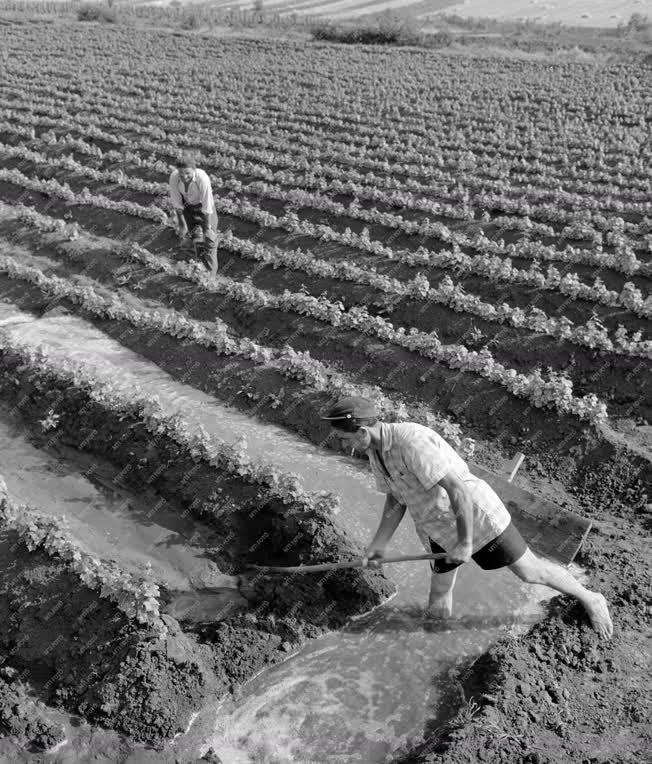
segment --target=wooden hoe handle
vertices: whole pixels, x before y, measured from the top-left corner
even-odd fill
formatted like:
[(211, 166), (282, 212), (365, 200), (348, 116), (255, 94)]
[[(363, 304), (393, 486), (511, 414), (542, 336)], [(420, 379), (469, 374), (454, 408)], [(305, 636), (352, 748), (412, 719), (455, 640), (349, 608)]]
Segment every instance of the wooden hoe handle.
[[(349, 568), (363, 568), (362, 559), (358, 559), (344, 562), (332, 563), (327, 563), (312, 565), (305, 565), (290, 567), (267, 566), (251, 565), (250, 567), (262, 571), (278, 573), (307, 573)], [(379, 565), (390, 563), (413, 561), (442, 559), (446, 557), (448, 553), (428, 553), (430, 554), (401, 556), (389, 558), (377, 558), (371, 561), (375, 564), (368, 567), (375, 567), (376, 562)]]

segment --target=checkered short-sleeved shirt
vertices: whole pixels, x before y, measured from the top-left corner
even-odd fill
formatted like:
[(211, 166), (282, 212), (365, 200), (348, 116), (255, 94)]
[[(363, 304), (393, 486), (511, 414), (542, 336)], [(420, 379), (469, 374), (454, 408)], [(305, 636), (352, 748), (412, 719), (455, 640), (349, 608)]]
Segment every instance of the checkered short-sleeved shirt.
[(473, 553), (504, 532), (511, 519), (508, 511), (498, 496), (488, 484), (470, 472), (466, 463), (445, 440), (432, 429), (416, 423), (380, 423), (380, 460), (375, 449), (369, 449), (367, 453), (378, 490), (384, 493), (391, 493), (398, 502), (406, 506), (414, 522), (418, 534), (425, 548), (430, 551), (430, 538), (446, 549), (451, 549), (458, 540), (456, 517), (445, 489), (437, 483), (450, 472), (456, 472), (468, 487), (473, 499)]

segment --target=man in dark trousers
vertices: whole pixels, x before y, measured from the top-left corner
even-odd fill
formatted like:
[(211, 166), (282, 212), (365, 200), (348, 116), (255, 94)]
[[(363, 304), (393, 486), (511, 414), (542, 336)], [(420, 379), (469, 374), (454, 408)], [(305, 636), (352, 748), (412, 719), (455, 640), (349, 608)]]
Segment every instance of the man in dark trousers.
[(217, 227), (218, 221), (210, 179), (206, 172), (198, 168), (192, 156), (186, 154), (169, 177), (169, 193), (177, 218), (179, 238), (184, 239), (190, 231), (195, 250), (202, 258), (212, 277), (215, 277), (218, 268), (217, 255)]
[(472, 558), (484, 571), (507, 567), (524, 582), (545, 585), (579, 600), (585, 609), (594, 628), (603, 639), (612, 637), (613, 628), (606, 601), (602, 594), (587, 590), (563, 567), (534, 555), (512, 522), (510, 514), (498, 496), (488, 484), (470, 472), (466, 463), (448, 443), (432, 429), (416, 423), (386, 423), (379, 421), (373, 402), (354, 396), (339, 399), (321, 419), (329, 420), (345, 448), (366, 452), (379, 491), (387, 494), (380, 525), (365, 554), (363, 565), (374, 565), (373, 561), (383, 557), (386, 547), (407, 509), (412, 517), (418, 534), (428, 552), (447, 552), (447, 558), (433, 562), (428, 612), (436, 616), (446, 618), (452, 615), (452, 594), (458, 567)]

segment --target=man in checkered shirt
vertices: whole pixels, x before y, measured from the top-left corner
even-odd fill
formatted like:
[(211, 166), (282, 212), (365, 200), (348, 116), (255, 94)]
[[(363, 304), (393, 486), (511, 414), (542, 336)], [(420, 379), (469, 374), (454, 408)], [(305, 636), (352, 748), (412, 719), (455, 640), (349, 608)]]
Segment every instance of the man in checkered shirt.
[(613, 628), (606, 601), (602, 594), (587, 590), (564, 568), (534, 555), (512, 522), (510, 514), (498, 496), (487, 483), (470, 472), (466, 463), (445, 440), (432, 429), (416, 423), (386, 423), (379, 421), (373, 403), (365, 398), (355, 396), (340, 399), (322, 418), (329, 421), (346, 448), (366, 452), (379, 490), (387, 495), (379, 527), (365, 554), (363, 565), (377, 566), (388, 543), (407, 510), (413, 519), (419, 536), (427, 551), (448, 553), (446, 559), (434, 561), (428, 611), (439, 618), (452, 615), (452, 594), (458, 567), (472, 558), (484, 571), (508, 567), (524, 582), (545, 585), (576, 598), (582, 603), (595, 630), (604, 638), (611, 638)]

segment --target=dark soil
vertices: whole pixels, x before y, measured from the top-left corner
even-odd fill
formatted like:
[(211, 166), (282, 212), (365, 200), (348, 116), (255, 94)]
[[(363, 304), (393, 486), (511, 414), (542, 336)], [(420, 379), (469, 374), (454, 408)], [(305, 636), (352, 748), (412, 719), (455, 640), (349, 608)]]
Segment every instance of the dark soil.
[[(571, 299), (559, 292), (531, 287), (518, 283), (488, 281), (486, 277), (460, 273), (452, 275), (467, 290), (493, 305), (503, 302), (527, 310), (532, 304), (553, 317), (562, 315), (579, 324), (584, 323), (593, 311), (606, 326), (613, 330), (621, 323), (630, 331), (649, 325), (649, 321), (639, 318), (626, 309), (604, 306), (597, 303)], [(337, 261), (351, 259), (367, 267), (374, 267), (382, 274), (408, 281), (420, 272), (425, 274), (435, 287), (444, 275), (451, 275), (451, 269), (421, 265), (414, 267), (339, 244), (334, 244), (310, 237), (264, 227), (231, 215), (220, 215), (220, 230), (232, 230), (236, 236), (269, 244), (288, 250), (299, 247), (323, 259)], [(338, 217), (318, 210), (302, 211), (301, 216), (314, 224), (324, 223), (342, 233), (347, 228), (358, 234), (366, 227), (371, 238), (397, 250), (416, 251), (420, 246), (436, 252), (450, 248), (447, 243), (418, 235), (406, 234), (379, 224), (373, 225), (355, 219)], [(46, 165), (38, 165), (25, 160), (8, 160), (7, 167), (14, 166), (26, 175), (57, 179), (61, 183), (66, 182), (74, 191), (81, 192), (85, 186), (94, 192), (145, 205), (162, 202), (156, 196), (90, 180)], [(591, 284), (598, 275), (608, 288), (619, 292), (626, 282), (632, 282), (646, 294), (652, 287), (652, 279), (638, 274), (630, 276), (598, 266), (543, 261), (542, 265), (544, 273), (550, 263), (562, 273), (576, 272), (585, 283)], [(344, 292), (346, 304), (359, 302), (385, 310), (394, 323), (408, 321), (400, 306), (369, 287), (327, 280), (327, 291)], [(518, 336), (520, 330), (486, 321), (478, 317), (456, 313), (442, 306), (428, 304), (424, 312), (424, 301), (415, 301), (415, 311), (424, 327), (430, 322), (439, 329), (451, 320), (456, 324), (466, 320), (504, 334), (505, 330)], [(325, 291), (321, 279), (284, 269), (273, 272), (271, 267), (265, 267), (253, 278), (256, 285), (275, 291), (276, 282), (296, 291), (302, 282), (311, 293), (318, 295)], [(37, 207), (45, 201), (40, 193), (23, 191), (7, 183), (0, 183), (0, 196), (10, 202), (19, 193), (27, 198), (24, 203)], [(106, 233), (106, 211), (93, 208), (81, 225), (98, 234)], [(122, 169), (151, 182), (165, 180), (153, 172), (121, 165), (108, 169)], [(249, 274), (260, 266), (245, 259), (241, 265), (230, 266), (229, 277), (238, 278), (240, 273)], [(283, 203), (272, 200), (267, 205), (257, 196), (249, 200), (278, 216), (284, 213)], [(129, 238), (151, 248), (151, 244), (144, 244), (147, 229), (155, 230), (156, 226), (141, 219), (142, 233), (130, 232)], [(533, 260), (515, 257), (512, 261), (515, 267), (529, 269)], [(47, 199), (47, 208), (54, 210), (67, 205), (53, 197)], [(85, 156), (83, 164), (105, 166)], [(460, 221), (442, 220), (455, 229), (460, 227)], [(455, 325), (450, 329), (459, 340), (462, 335)], [(479, 254), (472, 249), (461, 248), (469, 256)], [(128, 217), (117, 213), (107, 213), (117, 219)], [(119, 223), (113, 230), (123, 230), (123, 224)], [(67, 207), (78, 220), (74, 207)], [(567, 344), (552, 339), (556, 346)], [(405, 215), (405, 211), (393, 210), (397, 214)], [(443, 324), (440, 319), (442, 315), (448, 318)], [(577, 352), (580, 346), (570, 346)]]
[(603, 592), (608, 599), (614, 624), (614, 638), (605, 645), (585, 624), (580, 606), (569, 598), (554, 598), (549, 616), (521, 638), (505, 637), (458, 676), (458, 684), (466, 703), (456, 715), (451, 709), (433, 723), (426, 742), (419, 750), (397, 760), (397, 764), (466, 764), (470, 762), (544, 764), (563, 762), (606, 764), (645, 761), (652, 742), (649, 720), (652, 706), (646, 680), (649, 673), (649, 645), (643, 624), (648, 622), (652, 590), (645, 543), (632, 532), (638, 526), (597, 513), (597, 532), (593, 532), (579, 559), (591, 577), (590, 587)]
[[(61, 742), (65, 736), (63, 728), (50, 720), (41, 702), (30, 696), (26, 686), (21, 680), (18, 670), (9, 666), (4, 666), (0, 671), (0, 738), (10, 738), (17, 746), (34, 750), (46, 750)], [(7, 658), (1, 658), (3, 664)]]
[[(318, 278), (284, 268), (276, 269), (227, 253), (220, 253), (220, 271), (239, 281), (251, 276), (254, 286), (280, 295), (285, 289), (296, 292), (304, 288), (315, 297), (324, 294), (333, 301), (342, 301), (346, 306), (365, 305), (373, 315), (380, 314), (395, 326), (416, 327), (425, 332), (435, 331), (442, 342), (453, 344), (460, 342), (473, 350), (488, 346), (497, 361), (522, 373), (549, 367), (562, 371), (572, 380), (576, 396), (595, 393), (608, 404), (611, 417), (628, 416), (634, 406), (641, 420), (652, 420), (652, 410), (645, 394), (652, 365), (649, 359), (625, 356), (594, 350), (545, 335), (492, 322), (427, 301), (399, 299), (367, 286), (325, 278)], [(130, 267), (117, 256), (116, 247), (106, 240), (106, 247), (94, 248), (92, 260), (72, 247), (49, 246), (38, 233), (25, 233), (16, 224), (2, 226), (11, 238), (42, 254), (60, 258), (66, 252), (70, 252), (58, 272), (61, 276), (77, 273), (81, 264), (86, 275), (119, 289), (114, 277), (128, 275)], [(161, 289), (161, 277), (148, 278), (134, 263), (130, 270), (141, 271), (124, 285), (144, 296), (166, 300), (166, 295)], [(546, 294), (540, 290), (520, 288), (520, 294), (528, 296), (527, 305), (539, 305)], [(649, 323), (622, 310), (607, 309), (613, 319), (627, 314), (637, 329)], [(297, 317), (285, 312), (286, 324), (297, 327)], [(500, 290), (487, 296), (490, 302), (502, 302)], [(159, 246), (158, 251), (167, 254), (165, 248)], [(484, 289), (492, 289), (485, 280)], [(79, 208), (76, 213), (85, 217)]]
[[(174, 619), (167, 619), (169, 634), (162, 639), (129, 621), (111, 602), (87, 587), (59, 561), (39, 551), (29, 552), (12, 532), (2, 531), (0, 537), (3, 565), (0, 571), (0, 649), (4, 655), (5, 666), (16, 671), (21, 681), (29, 683), (36, 695), (47, 704), (81, 714), (93, 723), (116, 729), (145, 742), (156, 744), (185, 729), (192, 713), (209, 695), (220, 689), (202, 654), (204, 650), (194, 641), (183, 635)], [(22, 734), (43, 735), (43, 742), (48, 742), (54, 730), (40, 729), (28, 703), (28, 714)]]
[[(546, 488), (546, 478), (554, 476), (577, 498), (571, 507), (594, 519), (595, 526), (581, 560), (591, 575), (591, 586), (604, 592), (610, 602), (615, 625), (614, 639), (607, 647), (598, 644), (580, 609), (567, 599), (559, 598), (552, 615), (522, 639), (507, 638), (459, 677), (467, 701), (474, 699), (483, 708), (476, 717), (456, 716), (459, 694), (452, 688), (450, 706), (437, 714), (429, 728), (427, 746), (403, 760), (457, 764), (469, 761), (521, 762), (586, 761), (606, 762), (633, 761), (648, 741), (634, 700), (644, 692), (640, 685), (643, 668), (634, 664), (644, 652), (643, 637), (638, 627), (649, 592), (649, 579), (637, 537), (651, 523), (646, 495), (649, 467), (641, 461), (637, 467), (626, 452), (587, 436), (569, 439), (563, 459), (560, 450), (548, 452), (537, 441), (530, 450), (527, 470), (538, 475), (538, 489)], [(326, 434), (306, 427), (306, 406), (316, 414), (328, 401), (316, 394), (300, 397), (304, 408), (259, 406), (255, 400), (234, 395), (243, 387), (263, 400), (267, 392), (277, 392), (280, 384), (301, 395), (273, 370), (221, 358), (201, 347), (111, 321), (95, 321), (99, 327), (185, 381), (223, 399), (230, 396), (244, 410), (253, 410), (314, 439)], [(246, 677), (283, 656), (283, 644), (296, 644), (297, 631), (312, 634), (308, 622), (278, 621), (257, 610), (255, 594), (252, 604), (256, 622), (246, 616), (193, 629), (199, 641), (216, 646), (214, 669), (223, 686), (234, 690)], [(619, 726), (628, 733), (626, 745), (618, 735), (612, 745), (598, 738), (605, 727), (605, 709), (616, 691), (619, 695)], [(37, 310), (48, 301), (35, 290), (20, 284), (21, 307)], [(296, 593), (269, 591), (274, 613), (287, 613)], [(499, 452), (495, 442), (490, 448), (481, 443), (481, 460), (490, 465)], [(562, 700), (540, 702), (543, 691)], [(304, 600), (312, 592), (306, 591), (299, 594)], [(165, 292), (158, 278), (159, 294)]]

